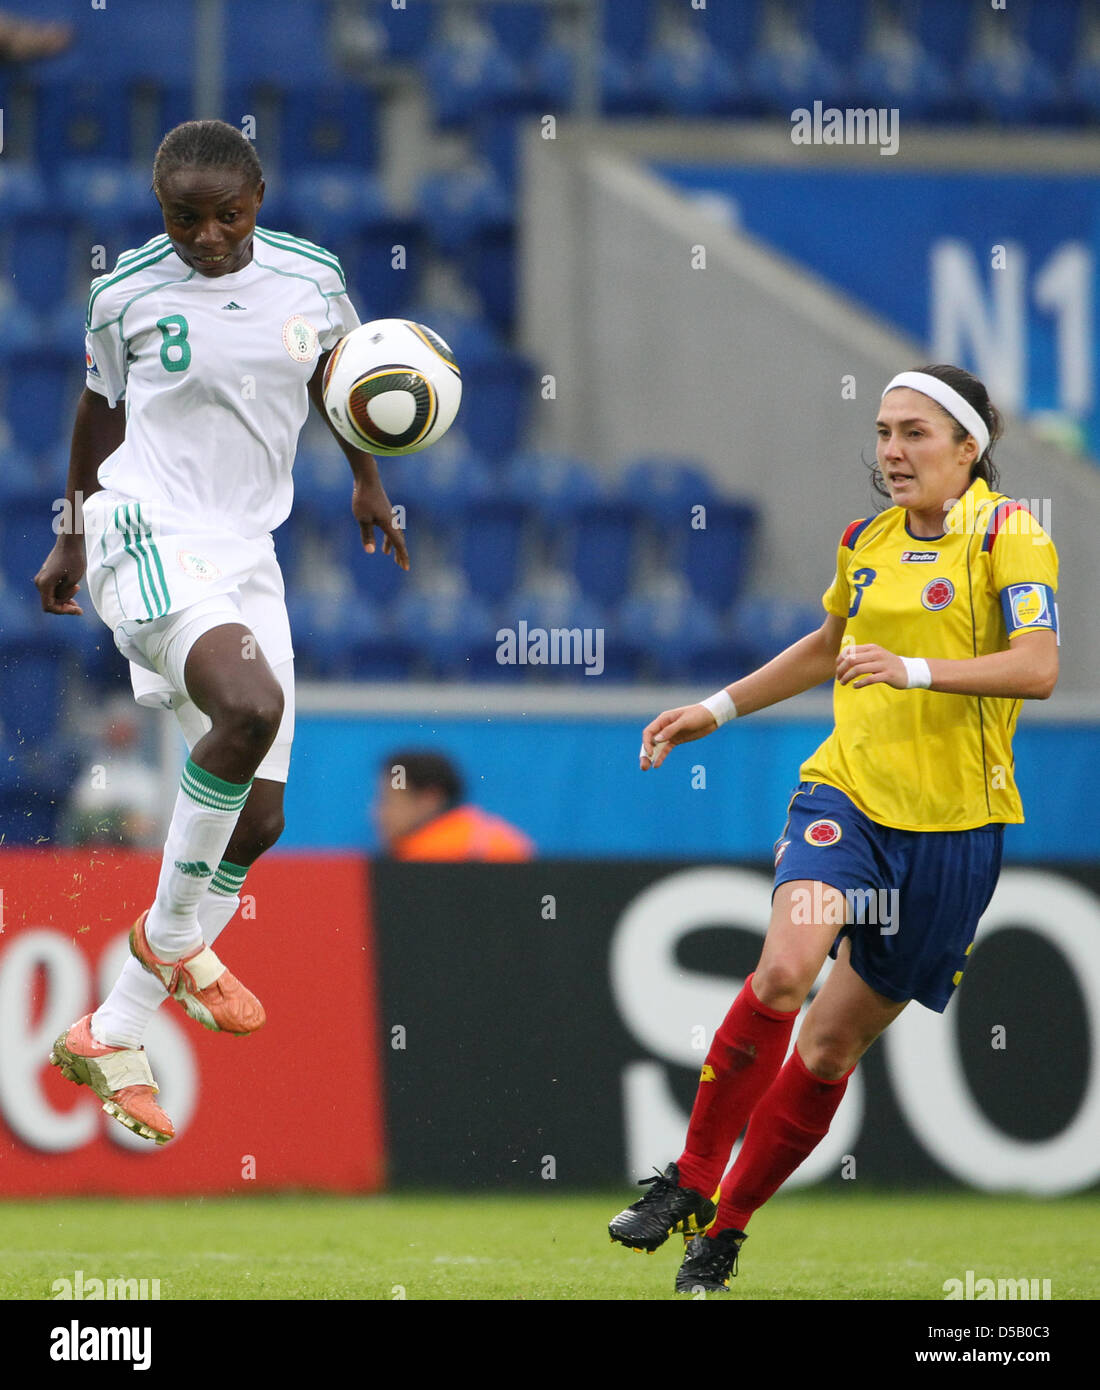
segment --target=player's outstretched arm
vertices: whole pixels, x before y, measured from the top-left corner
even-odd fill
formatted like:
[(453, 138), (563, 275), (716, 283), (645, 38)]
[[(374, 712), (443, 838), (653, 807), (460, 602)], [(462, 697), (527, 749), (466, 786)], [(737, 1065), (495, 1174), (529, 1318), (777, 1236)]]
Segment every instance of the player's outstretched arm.
[[(846, 619), (829, 614), (818, 630), (799, 640), (756, 671), (725, 688), (739, 716), (755, 712), (810, 689), (832, 678)], [(715, 715), (701, 703), (662, 712), (644, 731), (640, 762), (642, 770), (659, 767), (672, 747), (704, 737), (719, 727)]]
[(101, 489), (96, 475), (102, 462), (121, 445), (125, 436), (125, 408), (120, 402), (113, 409), (104, 396), (86, 387), (78, 402), (71, 443), (69, 468), (64, 509), (54, 521), (58, 531), (57, 541), (35, 578), (44, 611), (59, 614), (81, 615), (83, 611), (74, 598), (86, 567), (81, 505), (84, 500)]
[(393, 554), (397, 564), (407, 572), (411, 566), (403, 530), (395, 523), (392, 507), (380, 478), (376, 460), (372, 454), (354, 448), (335, 430), (324, 407), (323, 392), (324, 369), (330, 354), (326, 352), (321, 355), (308, 387), (310, 398), (332, 436), (349, 462), (353, 476), (352, 512), (360, 527), (364, 548), (369, 555), (375, 552), (373, 527), (377, 526), (383, 533), (383, 554)]

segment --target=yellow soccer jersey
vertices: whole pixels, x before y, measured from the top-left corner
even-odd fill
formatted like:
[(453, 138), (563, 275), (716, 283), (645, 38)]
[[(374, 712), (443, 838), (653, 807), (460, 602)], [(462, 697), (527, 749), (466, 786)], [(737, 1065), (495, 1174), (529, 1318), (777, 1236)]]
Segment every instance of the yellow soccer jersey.
[[(822, 599), (828, 613), (846, 618), (843, 644), (877, 644), (899, 655), (960, 660), (1006, 649), (1024, 633), (1058, 629), (1054, 600), (1059, 562), (1051, 539), (1028, 509), (991, 490), (978, 478), (946, 515), (944, 535), (934, 539), (914, 537), (908, 529), (906, 509), (896, 506), (847, 527), (838, 550), (836, 577)], [(801, 780), (826, 783), (844, 792), (872, 821), (912, 831), (958, 831), (996, 822), (1019, 823), (1025, 818), (1014, 778), (1011, 741), (1021, 703), (1018, 699), (967, 696), (924, 690), (896, 690), (883, 683), (858, 689), (834, 683), (835, 731), (801, 767)]]

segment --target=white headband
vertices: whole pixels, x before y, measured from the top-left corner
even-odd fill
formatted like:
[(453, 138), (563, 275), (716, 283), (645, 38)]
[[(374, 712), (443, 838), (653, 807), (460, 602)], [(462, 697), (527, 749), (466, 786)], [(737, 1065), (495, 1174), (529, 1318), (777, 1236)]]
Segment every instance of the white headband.
[(988, 428), (974, 407), (959, 393), (946, 383), (929, 374), (919, 372), (907, 371), (898, 374), (890, 381), (883, 393), (883, 399), (890, 390), (902, 387), (913, 389), (931, 398), (941, 406), (976, 439), (979, 447), (978, 458), (982, 457), (989, 445), (990, 439)]

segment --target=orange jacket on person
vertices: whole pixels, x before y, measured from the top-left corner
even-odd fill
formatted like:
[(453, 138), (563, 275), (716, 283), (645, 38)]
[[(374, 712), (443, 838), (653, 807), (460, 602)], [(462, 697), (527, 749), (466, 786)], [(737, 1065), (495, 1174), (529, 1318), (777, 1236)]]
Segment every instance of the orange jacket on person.
[(408, 861), (477, 861), (518, 862), (535, 858), (534, 844), (526, 835), (501, 818), (484, 811), (473, 805), (463, 805), (443, 813), (417, 829), (396, 839), (391, 846), (390, 853), (394, 859)]

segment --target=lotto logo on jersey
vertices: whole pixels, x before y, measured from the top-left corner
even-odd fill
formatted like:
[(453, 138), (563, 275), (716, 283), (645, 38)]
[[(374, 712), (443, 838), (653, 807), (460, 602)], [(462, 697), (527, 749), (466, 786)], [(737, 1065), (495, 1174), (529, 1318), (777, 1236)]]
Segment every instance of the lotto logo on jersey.
[(774, 866), (778, 867), (790, 844), (790, 840), (783, 840), (777, 844), (774, 854)]
[(945, 578), (938, 578), (929, 582), (922, 591), (921, 600), (924, 607), (929, 610), (934, 611), (941, 610), (950, 604), (955, 594), (954, 586), (951, 581)]
[(835, 820), (827, 819), (818, 819), (807, 826), (804, 832), (804, 838), (808, 844), (825, 847), (836, 843), (842, 838), (842, 831), (840, 826)]
[(1038, 627), (1053, 628), (1053, 623), (1046, 594), (1041, 586), (1027, 584), (1009, 586), (1008, 594), (1010, 611), (1013, 619), (1013, 631), (1026, 627)]

